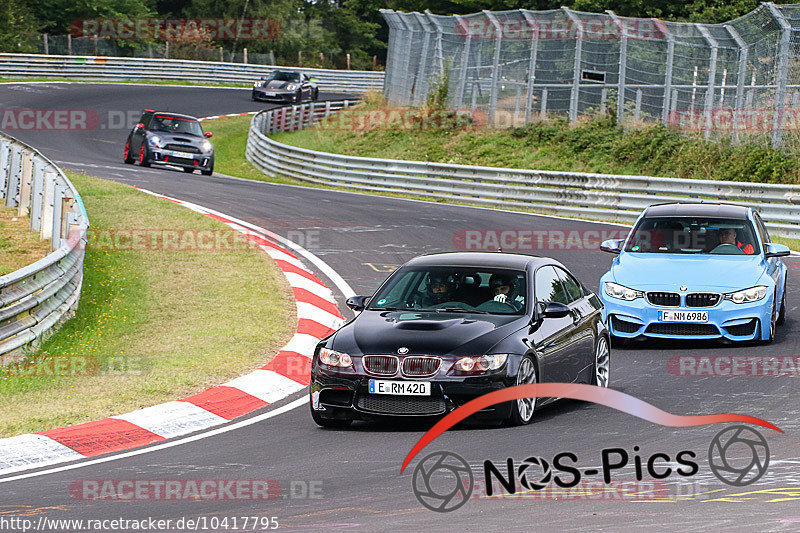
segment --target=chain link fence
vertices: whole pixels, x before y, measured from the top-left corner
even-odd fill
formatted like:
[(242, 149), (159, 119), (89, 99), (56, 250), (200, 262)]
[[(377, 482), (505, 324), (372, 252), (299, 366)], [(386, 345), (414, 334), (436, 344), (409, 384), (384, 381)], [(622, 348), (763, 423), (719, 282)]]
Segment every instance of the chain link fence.
[(573, 121), (586, 113), (614, 111), (619, 122), (637, 121), (657, 122), (709, 138), (734, 142), (769, 142), (776, 148), (800, 150), (800, 5), (763, 4), (754, 11), (724, 24), (677, 23), (653, 19), (619, 17), (610, 10), (603, 13), (576, 12), (567, 8), (545, 11), (520, 10), (449, 16), (381, 10), (390, 30), (384, 93), (392, 105), (421, 105), (432, 91), (445, 87), (449, 106), (484, 111), (493, 125), (521, 124), (550, 115), (562, 115)]

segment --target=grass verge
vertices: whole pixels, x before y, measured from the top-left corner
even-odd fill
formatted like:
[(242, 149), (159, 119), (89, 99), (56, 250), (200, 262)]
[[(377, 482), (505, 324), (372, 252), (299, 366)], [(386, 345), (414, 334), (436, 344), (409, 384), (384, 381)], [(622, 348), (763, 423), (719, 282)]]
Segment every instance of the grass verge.
[(40, 234), (30, 229), (30, 218), (17, 216), (17, 209), (4, 206), (0, 206), (0, 276), (10, 273), (34, 262), (46, 256), (50, 250), (50, 240), (40, 240)]
[[(69, 174), (84, 200), (93, 227), (86, 253), (82, 296), (77, 316), (70, 320), (23, 365), (6, 367), (0, 374), (0, 437), (89, 421), (184, 397), (261, 366), (292, 336), (295, 320), (292, 295), (280, 271), (262, 251), (245, 246), (232, 245), (229, 229), (217, 221), (120, 184), (81, 175)], [(163, 230), (183, 231), (178, 245), (149, 250), (152, 236)], [(131, 247), (109, 230), (148, 229), (146, 243)], [(214, 249), (198, 249), (187, 239), (198, 231), (215, 231)]]

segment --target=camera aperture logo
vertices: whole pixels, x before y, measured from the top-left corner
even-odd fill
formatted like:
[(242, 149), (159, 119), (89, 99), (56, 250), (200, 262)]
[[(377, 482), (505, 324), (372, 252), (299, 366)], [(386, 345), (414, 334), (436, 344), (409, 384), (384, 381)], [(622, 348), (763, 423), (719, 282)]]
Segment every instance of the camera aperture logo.
[(413, 474), (413, 490), (416, 497), (421, 504), (432, 511), (441, 512), (449, 512), (459, 508), (467, 502), (472, 494), (474, 483), (474, 477), (470, 465), (460, 456), (451, 452), (436, 452), (427, 456), (417, 464)]

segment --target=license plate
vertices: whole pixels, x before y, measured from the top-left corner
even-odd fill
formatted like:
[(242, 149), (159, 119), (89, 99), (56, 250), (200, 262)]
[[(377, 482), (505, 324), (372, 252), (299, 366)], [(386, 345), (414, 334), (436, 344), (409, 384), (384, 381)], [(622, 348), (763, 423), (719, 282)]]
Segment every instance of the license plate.
[(662, 322), (687, 322), (704, 323), (708, 321), (708, 311), (658, 311), (658, 320)]
[(276, 93), (274, 92), (265, 92), (265, 95), (268, 96), (272, 96), (272, 97), (276, 96)]
[(374, 394), (405, 395), (430, 396), (431, 382), (402, 381), (376, 380), (369, 380), (369, 392)]
[(184, 152), (174, 151), (172, 153), (172, 157), (177, 157), (181, 158), (192, 159), (192, 154)]

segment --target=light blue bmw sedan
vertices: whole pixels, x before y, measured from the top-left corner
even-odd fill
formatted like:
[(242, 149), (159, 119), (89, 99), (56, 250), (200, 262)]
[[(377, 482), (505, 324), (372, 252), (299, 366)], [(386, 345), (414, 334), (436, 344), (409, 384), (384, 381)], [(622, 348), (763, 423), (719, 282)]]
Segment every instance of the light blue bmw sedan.
[(674, 203), (649, 206), (640, 216), (626, 239), (603, 241), (601, 250), (617, 254), (609, 271), (601, 278), (599, 294), (604, 305), (603, 318), (613, 337), (627, 339), (642, 337), (685, 339), (720, 339), (732, 341), (773, 341), (776, 327), (784, 322), (786, 310), (785, 297), (787, 269), (780, 257), (790, 255), (789, 247), (771, 242), (766, 228), (758, 213), (751, 208), (729, 204)]

